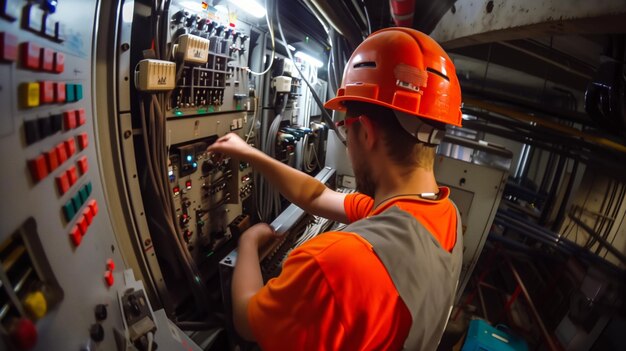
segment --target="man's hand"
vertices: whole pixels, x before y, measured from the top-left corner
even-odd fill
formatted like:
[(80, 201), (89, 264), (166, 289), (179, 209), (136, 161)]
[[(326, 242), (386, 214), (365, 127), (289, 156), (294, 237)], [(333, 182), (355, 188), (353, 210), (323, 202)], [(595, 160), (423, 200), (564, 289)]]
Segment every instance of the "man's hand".
[(271, 226), (266, 223), (258, 223), (248, 229), (244, 232), (239, 240), (239, 245), (253, 245), (258, 248), (262, 246), (275, 237), (275, 231)]
[(207, 148), (207, 152), (211, 153), (224, 154), (235, 158), (239, 160), (248, 160), (251, 154), (256, 151), (253, 147), (249, 145), (240, 137), (236, 134), (231, 132), (220, 138)]

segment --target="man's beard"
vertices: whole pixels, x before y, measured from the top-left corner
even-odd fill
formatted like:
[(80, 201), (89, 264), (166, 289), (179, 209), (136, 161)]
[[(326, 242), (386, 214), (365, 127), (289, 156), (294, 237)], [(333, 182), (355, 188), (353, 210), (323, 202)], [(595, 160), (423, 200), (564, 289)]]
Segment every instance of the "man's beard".
[(356, 181), (356, 185), (357, 191), (361, 193), (369, 196), (374, 198), (376, 189), (376, 185), (375, 184), (371, 177), (371, 172), (362, 169), (362, 167), (355, 167), (354, 169)]

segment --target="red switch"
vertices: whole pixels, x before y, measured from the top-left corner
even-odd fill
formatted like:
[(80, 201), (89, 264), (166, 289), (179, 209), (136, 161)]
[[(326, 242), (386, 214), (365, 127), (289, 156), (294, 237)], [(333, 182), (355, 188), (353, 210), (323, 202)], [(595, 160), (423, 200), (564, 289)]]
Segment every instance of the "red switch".
[(40, 63), (41, 47), (37, 45), (30, 42), (26, 42), (21, 44), (21, 54), (22, 66), (27, 69), (38, 70), (40, 69)]
[(76, 167), (72, 166), (66, 172), (70, 185), (71, 186), (73, 186), (76, 182), (78, 178), (76, 170)]
[(81, 174), (82, 175), (86, 174), (88, 170), (88, 161), (86, 156), (81, 156), (83, 157), (79, 158), (77, 162), (78, 168)]
[(19, 320), (15, 320), (11, 324), (9, 328), (9, 332), (12, 343), (18, 350), (29, 350), (35, 347), (37, 343), (37, 330), (35, 325), (30, 319), (26, 318), (20, 318)]
[(75, 111), (76, 117), (76, 121), (77, 127), (80, 126), (84, 125), (86, 121), (86, 114), (84, 109), (82, 108)]
[(56, 73), (63, 73), (64, 69), (64, 54), (59, 52), (55, 52), (54, 55), (54, 67), (53, 71)]
[(91, 200), (88, 204), (89, 207), (92, 213), (92, 214), (94, 218), (97, 214), (99, 209), (98, 210), (98, 206), (96, 200)]
[(60, 175), (56, 177), (56, 182), (58, 190), (60, 194), (61, 195), (65, 194), (69, 189), (71, 186), (69, 182), (69, 180), (66, 173), (65, 172), (60, 174)]
[(39, 83), (40, 91), (40, 104), (49, 104), (55, 102), (55, 91), (54, 82), (50, 81), (43, 81)]
[(83, 216), (86, 220), (88, 225), (92, 225), (91, 224), (93, 220), (93, 215), (91, 212), (90, 208), (87, 207), (83, 212)]
[(41, 51), (41, 69), (44, 71), (49, 72), (53, 72), (54, 64), (54, 52), (52, 49), (46, 48), (42, 48)]
[(29, 161), (29, 166), (33, 180), (37, 182), (45, 178), (48, 174), (46, 162), (44, 155), (41, 155)]
[(72, 241), (73, 244), (77, 247), (79, 246), (82, 240), (82, 235), (78, 226), (76, 225), (74, 225), (71, 230), (70, 233), (70, 237)]
[(48, 172), (51, 173), (56, 169), (57, 169), (59, 165), (56, 149), (52, 149), (52, 150), (45, 153), (46, 162), (48, 167)]
[(88, 145), (88, 137), (87, 133), (81, 133), (77, 135), (79, 148), (82, 150), (86, 149)]
[(104, 275), (104, 278), (106, 282), (107, 286), (112, 287), (114, 283), (114, 277), (112, 272), (110, 271), (106, 271)]
[(80, 231), (80, 232), (83, 236), (87, 234), (88, 225), (87, 220), (83, 215), (77, 222), (76, 224), (78, 227)]
[(59, 162), (59, 164), (63, 164), (68, 158), (67, 153), (65, 146), (66, 145), (62, 142), (58, 144), (57, 145), (55, 148), (57, 154), (57, 158)]
[(65, 102), (66, 98), (66, 89), (65, 82), (56, 82), (55, 85), (55, 102), (60, 103), (61, 103)]
[(17, 53), (18, 41), (17, 36), (10, 33), (2, 32), (4, 33), (0, 33), (0, 60), (8, 62), (14, 62), (17, 58)]
[(76, 147), (74, 137), (69, 137), (64, 143), (66, 150), (66, 151), (68, 158), (72, 156), (76, 151)]
[(108, 271), (114, 271), (115, 267), (115, 263), (114, 263), (113, 259), (109, 258), (106, 262), (106, 266)]
[(74, 109), (73, 110), (67, 111), (63, 112), (64, 126), (66, 131), (69, 130), (76, 128), (76, 121)]

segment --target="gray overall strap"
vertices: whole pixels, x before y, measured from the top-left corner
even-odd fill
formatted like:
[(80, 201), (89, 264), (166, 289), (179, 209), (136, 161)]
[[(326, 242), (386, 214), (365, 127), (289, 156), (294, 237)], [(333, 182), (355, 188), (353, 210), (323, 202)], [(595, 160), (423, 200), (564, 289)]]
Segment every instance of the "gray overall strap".
[(400, 296), (410, 312), (412, 319), (412, 324), (404, 346), (404, 350), (435, 350), (444, 331), (454, 299), (462, 262), (462, 229), (460, 216), (457, 209), (457, 225), (456, 242), (451, 253), (443, 249), (436, 238), (418, 221), (409, 213), (394, 206), (379, 214), (356, 222), (341, 231), (356, 233), (368, 241), (388, 272)]

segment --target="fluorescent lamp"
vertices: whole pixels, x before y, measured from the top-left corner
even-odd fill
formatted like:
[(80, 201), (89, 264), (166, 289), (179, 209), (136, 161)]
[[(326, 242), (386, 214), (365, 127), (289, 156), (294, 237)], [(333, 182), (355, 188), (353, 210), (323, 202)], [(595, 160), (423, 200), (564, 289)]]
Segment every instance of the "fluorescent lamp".
[(203, 8), (201, 3), (196, 1), (182, 1), (178, 4), (180, 4), (180, 6), (184, 7), (189, 10), (199, 13), (203, 11)]
[(311, 56), (300, 51), (297, 51), (294, 56), (301, 59), (302, 60), (317, 68), (323, 67), (323, 63), (319, 60)]
[(253, 16), (257, 18), (263, 18), (266, 14), (266, 9), (260, 4), (253, 0), (228, 0), (232, 3), (236, 5), (241, 9)]

